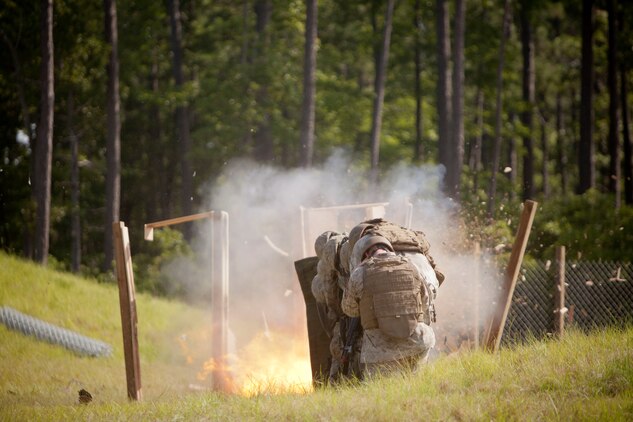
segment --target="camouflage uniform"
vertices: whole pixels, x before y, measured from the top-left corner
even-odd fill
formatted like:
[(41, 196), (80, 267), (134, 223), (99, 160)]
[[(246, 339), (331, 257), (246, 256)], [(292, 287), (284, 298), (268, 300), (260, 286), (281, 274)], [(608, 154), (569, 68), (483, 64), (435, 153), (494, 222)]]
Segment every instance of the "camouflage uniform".
[[(444, 275), (437, 267), (433, 258), (430, 254), (430, 245), (423, 231), (408, 229), (378, 217), (377, 219), (369, 220), (363, 222), (354, 227), (350, 232), (349, 239), (350, 247), (353, 248), (358, 240), (367, 235), (378, 235), (386, 237), (392, 244), (396, 253), (410, 257), (414, 254), (423, 254), (432, 267), (436, 274), (437, 288), (444, 280)], [(350, 272), (361, 263), (356, 261), (352, 255), (350, 263)]]
[[(418, 365), (426, 361), (430, 350), (435, 344), (435, 335), (431, 327), (423, 322), (418, 322), (410, 336), (406, 338), (391, 337), (378, 328), (365, 329), (363, 335), (360, 360), (364, 367), (365, 376), (372, 376), (378, 372), (385, 374), (404, 368), (416, 370)], [(353, 270), (350, 277), (343, 295), (342, 304), (342, 309), (347, 316), (360, 317), (360, 301), (363, 294), (363, 283), (367, 260), (363, 261)], [(412, 260), (429, 289), (434, 296), (439, 284), (432, 267), (423, 254), (415, 254)], [(361, 261), (363, 258), (356, 257), (351, 260)], [(391, 255), (397, 255), (393, 252), (382, 252)]]
[[(324, 303), (327, 308), (328, 326), (332, 327), (330, 334), (331, 335), (330, 350), (332, 358), (330, 370), (330, 381), (337, 377), (342, 368), (343, 345), (340, 320), (344, 316), (341, 307), (342, 288), (347, 284), (347, 266), (345, 257), (347, 238), (346, 234), (340, 234), (333, 232), (325, 232), (316, 239), (315, 249), (319, 258), (317, 266), (317, 273), (312, 282), (312, 291), (317, 302)], [(340, 259), (341, 249), (343, 252), (344, 264)]]

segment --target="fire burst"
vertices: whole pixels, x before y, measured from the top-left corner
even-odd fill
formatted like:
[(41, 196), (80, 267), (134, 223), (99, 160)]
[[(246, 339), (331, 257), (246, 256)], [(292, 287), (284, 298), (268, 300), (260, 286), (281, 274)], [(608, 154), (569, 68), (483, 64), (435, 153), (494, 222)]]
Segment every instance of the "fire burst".
[(211, 375), (214, 379), (214, 384), (223, 386), (223, 391), (250, 396), (261, 394), (306, 393), (312, 391), (312, 378), (307, 338), (298, 338), (287, 332), (264, 331), (256, 335), (251, 342), (237, 353), (228, 355), (223, 364), (211, 359), (205, 362), (202, 369), (196, 377), (201, 381), (206, 380)]

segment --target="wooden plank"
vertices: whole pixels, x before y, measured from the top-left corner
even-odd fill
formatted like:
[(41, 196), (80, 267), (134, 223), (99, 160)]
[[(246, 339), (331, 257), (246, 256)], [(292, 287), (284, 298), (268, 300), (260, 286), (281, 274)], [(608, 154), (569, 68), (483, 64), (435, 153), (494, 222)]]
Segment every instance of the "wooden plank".
[(565, 326), (565, 316), (567, 309), (565, 306), (566, 286), (565, 277), (565, 263), (566, 259), (565, 254), (565, 246), (558, 246), (556, 250), (556, 262), (557, 270), (556, 285), (554, 291), (554, 312), (555, 316), (554, 321), (554, 332), (559, 338), (564, 334)]
[(528, 200), (524, 203), (524, 207), (510, 258), (505, 274), (503, 285), (502, 284), (497, 308), (492, 318), (490, 327), (486, 336), (485, 346), (488, 351), (494, 352), (498, 351), (505, 324), (512, 300), (513, 294), (530, 233), (537, 205), (535, 201)]
[(381, 202), (377, 203), (354, 204), (350, 205), (332, 206), (326, 207), (308, 208), (311, 212), (318, 211), (330, 211), (335, 210), (356, 209), (367, 208), (377, 206), (385, 206), (390, 204), (387, 202)]
[(139, 401), (142, 399), (140, 364), (138, 345), (138, 339), (137, 326), (138, 320), (136, 308), (135, 292), (131, 253), (129, 240), (128, 229), (123, 222), (115, 222), (112, 227), (114, 236), (117, 278), (118, 282), (123, 340), (128, 398)]
[(216, 365), (212, 375), (213, 388), (218, 391), (231, 392), (232, 388), (232, 377), (226, 361), (228, 354), (228, 328), (229, 306), (229, 221), (227, 212), (221, 212), (214, 215), (212, 221), (211, 271), (212, 281), (212, 357)]
[(473, 290), (472, 294), (473, 300), (473, 332), (474, 346), (477, 350), (480, 345), (480, 294), (479, 296), (480, 289), (480, 276), (481, 254), (481, 249), (480, 242), (474, 242), (474, 255), (475, 261)]
[(228, 349), (229, 286), (229, 216), (226, 211), (210, 211), (201, 213), (164, 220), (156, 222), (145, 224), (145, 240), (153, 240), (153, 229), (207, 218), (211, 218), (211, 281), (212, 301), (211, 305), (212, 321), (212, 332), (211, 336), (212, 348), (212, 358), (215, 365), (212, 374), (212, 383), (215, 390), (226, 392), (232, 392), (233, 388), (232, 375), (229, 370), (227, 361)]
[(144, 224), (144, 234), (145, 240), (153, 240), (153, 229), (155, 228), (173, 225), (208, 218), (213, 217), (215, 211), (206, 212), (184, 216), (150, 223)]

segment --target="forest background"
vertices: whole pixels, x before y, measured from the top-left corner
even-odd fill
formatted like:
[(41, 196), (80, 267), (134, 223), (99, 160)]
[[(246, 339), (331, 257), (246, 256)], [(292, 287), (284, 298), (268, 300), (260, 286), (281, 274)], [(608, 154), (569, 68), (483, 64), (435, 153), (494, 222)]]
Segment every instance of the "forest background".
[[(633, 62), (633, 3), (613, 0), (486, 0), (482, 1), (448, 0), (264, 0), (218, 1), (205, 0), (127, 1), (43, 0), (39, 2), (0, 0), (0, 248), (45, 264), (103, 278), (112, 278), (112, 221), (123, 220), (129, 226), (192, 213), (204, 206), (202, 190), (233, 159), (246, 156), (262, 164), (288, 169), (319, 166), (337, 149), (344, 150), (371, 181), (395, 164), (440, 165), (446, 172), (440, 188), (459, 205), (461, 217), (478, 232), (485, 247), (492, 248), (513, 233), (521, 201), (534, 198), (542, 205), (536, 217), (540, 229), (529, 250), (532, 257), (550, 259), (554, 245), (567, 245), (581, 258), (628, 261), (633, 254), (633, 194), (628, 100)], [(171, 257), (187, 252), (190, 231), (164, 230), (159, 243), (143, 243), (139, 231), (131, 233), (139, 288), (165, 294), (157, 270)]]

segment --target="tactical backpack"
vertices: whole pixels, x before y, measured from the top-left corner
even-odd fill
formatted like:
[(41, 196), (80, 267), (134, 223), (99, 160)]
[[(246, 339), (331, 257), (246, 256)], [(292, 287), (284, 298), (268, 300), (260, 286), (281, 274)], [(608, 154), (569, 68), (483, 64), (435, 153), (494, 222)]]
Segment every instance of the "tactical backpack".
[(378, 328), (387, 335), (397, 338), (408, 338), (416, 328), (418, 322), (431, 323), (432, 318), (432, 297), (425, 282), (414, 264), (406, 257), (395, 255), (380, 255), (369, 259), (364, 262), (363, 292), (360, 301), (360, 310), (361, 322), (364, 329), (373, 329)]
[(395, 252), (416, 252), (424, 254), (435, 271), (437, 277), (440, 284), (445, 280), (445, 275), (436, 268), (435, 261), (429, 252), (430, 246), (425, 234), (421, 231), (408, 229), (380, 218), (369, 220), (363, 223), (364, 226), (360, 236), (369, 235), (377, 235), (386, 238), (391, 244)]
[(363, 231), (363, 235), (371, 234), (381, 236), (387, 239), (391, 244), (396, 252), (418, 252), (424, 254), (428, 253), (430, 246), (424, 234), (420, 231), (415, 231), (381, 219), (375, 219), (365, 222), (370, 225)]

